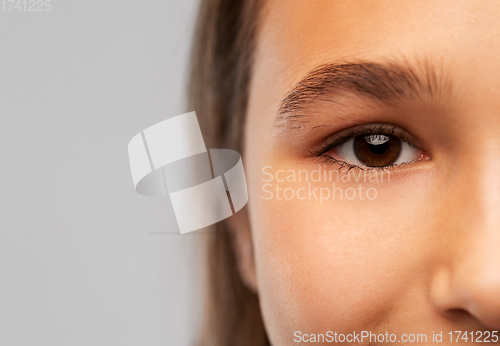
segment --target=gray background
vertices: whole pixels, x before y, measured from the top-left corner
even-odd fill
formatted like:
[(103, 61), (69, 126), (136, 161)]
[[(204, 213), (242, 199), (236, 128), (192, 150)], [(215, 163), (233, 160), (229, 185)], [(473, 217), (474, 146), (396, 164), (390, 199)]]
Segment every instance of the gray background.
[(51, 12), (0, 12), (0, 105), (1, 123), (0, 314), (0, 345), (72, 346), (77, 345), (190, 345), (200, 320), (201, 294), (199, 236), (159, 235), (151, 233), (177, 230), (176, 222), (167, 200), (139, 195), (134, 191), (128, 164), (127, 143), (136, 133), (161, 120), (186, 112), (184, 90), (188, 54), (197, 5), (197, 0), (119, 0), (52, 0)]

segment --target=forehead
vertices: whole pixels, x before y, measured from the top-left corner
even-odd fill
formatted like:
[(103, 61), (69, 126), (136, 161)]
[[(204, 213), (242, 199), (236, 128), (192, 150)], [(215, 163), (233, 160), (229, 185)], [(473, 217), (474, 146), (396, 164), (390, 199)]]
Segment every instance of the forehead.
[(401, 58), (410, 59), (414, 57), (432, 60), (436, 64), (444, 64), (456, 74), (455, 79), (459, 82), (461, 78), (468, 85), (478, 83), (477, 87), (485, 87), (485, 82), (495, 86), (500, 76), (500, 66), (497, 62), (497, 57), (500, 52), (500, 45), (496, 44), (500, 37), (500, 2), (492, 1), (460, 1), (344, 1), (322, 0), (309, 1), (303, 0), (290, 1), (268, 0), (265, 5), (261, 20), (254, 75), (264, 80), (268, 95), (283, 95), (315, 66), (340, 60), (358, 59), (379, 61), (388, 57), (395, 59)]

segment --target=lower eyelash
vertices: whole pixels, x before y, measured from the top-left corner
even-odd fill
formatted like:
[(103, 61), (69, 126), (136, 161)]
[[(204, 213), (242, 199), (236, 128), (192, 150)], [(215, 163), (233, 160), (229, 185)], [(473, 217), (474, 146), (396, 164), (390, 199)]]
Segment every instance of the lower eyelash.
[(393, 165), (372, 167), (364, 167), (346, 162), (345, 161), (336, 159), (330, 156), (325, 154), (315, 155), (314, 154), (310, 157), (315, 161), (320, 162), (320, 165), (327, 164), (330, 166), (336, 164), (340, 166), (336, 170), (340, 172), (345, 172), (347, 173), (352, 170), (369, 171), (384, 171), (396, 167), (404, 165), (405, 163), (397, 165)]

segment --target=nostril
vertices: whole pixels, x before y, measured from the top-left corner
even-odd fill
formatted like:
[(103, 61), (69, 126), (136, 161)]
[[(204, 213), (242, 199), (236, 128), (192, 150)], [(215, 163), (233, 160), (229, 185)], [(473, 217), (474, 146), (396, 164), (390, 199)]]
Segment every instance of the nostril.
[(466, 324), (475, 325), (481, 329), (484, 329), (492, 331), (498, 329), (500, 320), (498, 318), (498, 314), (496, 313), (491, 314), (491, 312), (482, 310), (467, 309), (459, 308), (454, 308), (443, 311), (442, 310), (442, 314), (451, 321), (457, 323), (461, 324), (466, 323)]
[[(486, 324), (484, 320), (476, 316), (466, 309), (458, 308), (453, 308), (441, 311), (442, 316), (444, 316), (451, 324), (463, 326), (462, 329), (459, 328), (455, 330), (460, 330), (468, 334), (473, 333), (475, 338), (482, 337), (489, 341), (482, 341), (485, 342), (489, 342), (495, 344), (500, 344), (500, 332), (496, 326), (490, 324)], [(499, 339), (491, 339), (491, 337), (498, 334)], [(481, 342), (478, 338), (477, 342)], [(450, 332), (453, 337), (453, 332)]]
[(461, 321), (465, 319), (475, 319), (475, 318), (470, 312), (465, 309), (459, 308), (454, 308), (446, 311), (445, 313), (450, 320), (457, 321)]

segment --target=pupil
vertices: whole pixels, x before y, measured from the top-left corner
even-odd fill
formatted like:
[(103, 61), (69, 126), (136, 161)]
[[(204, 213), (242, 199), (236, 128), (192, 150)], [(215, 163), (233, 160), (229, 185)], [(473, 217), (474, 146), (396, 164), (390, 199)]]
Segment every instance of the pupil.
[(389, 142), (386, 142), (378, 145), (368, 144), (370, 149), (372, 152), (373, 153), (378, 155), (382, 154), (386, 152), (389, 146)]
[(382, 142), (373, 140), (373, 136), (360, 135), (354, 139), (354, 152), (359, 161), (363, 164), (370, 167), (379, 167), (388, 166), (394, 163), (398, 158), (402, 149), (402, 141), (397, 138), (389, 136), (377, 135), (375, 136), (382, 136), (389, 139)]

